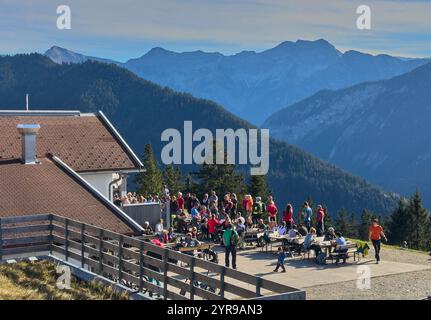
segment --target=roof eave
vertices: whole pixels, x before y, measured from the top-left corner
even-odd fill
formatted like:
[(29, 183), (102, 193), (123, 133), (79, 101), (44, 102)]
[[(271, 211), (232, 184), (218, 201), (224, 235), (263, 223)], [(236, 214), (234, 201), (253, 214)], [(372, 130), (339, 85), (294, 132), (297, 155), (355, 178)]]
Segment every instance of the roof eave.
[(103, 121), (109, 128), (111, 131), (122, 145), (132, 159), (134, 161), (138, 168), (143, 168), (143, 164), (139, 158), (134, 152), (131, 148), (112, 124), (104, 114), (102, 111), (98, 111), (98, 114)]
[(130, 228), (137, 233), (142, 233), (143, 229), (138, 223), (131, 218), (114, 204), (106, 198), (106, 197), (93, 187), (84, 179), (76, 172), (59, 158), (52, 154), (51, 158), (54, 162), (60, 166), (70, 174), (74, 178), (96, 197), (108, 207), (119, 218)]

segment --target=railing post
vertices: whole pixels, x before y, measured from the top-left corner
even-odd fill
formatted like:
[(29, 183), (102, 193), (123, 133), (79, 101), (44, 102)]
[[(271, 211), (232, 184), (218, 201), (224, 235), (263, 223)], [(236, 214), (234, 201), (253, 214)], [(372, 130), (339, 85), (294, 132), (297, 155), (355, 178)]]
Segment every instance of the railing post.
[(100, 229), (99, 232), (99, 274), (102, 275), (103, 271), (103, 237), (104, 233), (103, 229)]
[(85, 230), (85, 225), (83, 222), (81, 225), (81, 258), (81, 268), (84, 268), (85, 263), (85, 259), (84, 255), (85, 251), (84, 234)]
[(64, 226), (65, 246), (65, 260), (68, 261), (69, 251), (68, 253), (69, 247), (68, 239), (69, 233), (68, 229), (69, 225), (69, 219), (66, 218), (65, 221)]
[(3, 246), (2, 231), (2, 220), (0, 217), (0, 262), (3, 258)]
[(226, 269), (225, 267), (221, 267), (220, 280), (220, 295), (222, 299), (224, 299), (225, 289), (225, 277)]
[(195, 257), (191, 257), (190, 272), (190, 277), (189, 275), (190, 283), (190, 300), (194, 300), (195, 287), (194, 284), (195, 276), (194, 271), (195, 261)]
[(261, 296), (261, 292), (262, 278), (260, 277), (256, 277), (256, 297), (260, 297)]
[(122, 278), (122, 274), (123, 270), (122, 271), (123, 265), (123, 235), (120, 235), (119, 238), (119, 243), (118, 260), (119, 258), (118, 265), (118, 282), (121, 282)]
[(51, 256), (53, 252), (53, 216), (51, 213), (49, 216), (49, 250)]
[(168, 298), (168, 287), (167, 278), (168, 266), (169, 250), (165, 248), (164, 250), (163, 257), (164, 264), (163, 271), (164, 271), (163, 278), (163, 286), (164, 284), (163, 292), (164, 300), (167, 300)]
[(143, 281), (144, 271), (144, 258), (143, 254), (144, 246), (144, 242), (142, 241), (140, 242), (139, 253), (139, 291), (141, 292), (143, 289), (144, 279)]

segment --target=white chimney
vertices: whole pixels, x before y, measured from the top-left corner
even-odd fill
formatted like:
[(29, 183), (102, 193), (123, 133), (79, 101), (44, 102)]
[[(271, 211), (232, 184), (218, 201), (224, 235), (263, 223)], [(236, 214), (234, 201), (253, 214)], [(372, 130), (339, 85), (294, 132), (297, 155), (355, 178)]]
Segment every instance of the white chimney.
[(37, 159), (36, 158), (36, 136), (41, 126), (37, 124), (18, 124), (17, 128), (21, 135), (22, 145), (22, 162), (26, 164), (35, 164)]

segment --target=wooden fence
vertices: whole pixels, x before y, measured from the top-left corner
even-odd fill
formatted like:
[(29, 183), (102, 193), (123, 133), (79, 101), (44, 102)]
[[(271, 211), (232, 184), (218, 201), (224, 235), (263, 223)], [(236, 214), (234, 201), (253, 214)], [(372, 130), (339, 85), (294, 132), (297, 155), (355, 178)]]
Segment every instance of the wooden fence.
[(235, 299), (251, 299), (268, 295), (278, 294), (287, 299), (304, 299), (305, 295), (303, 291), (226, 267), (198, 258), (169, 249), (160, 247), (136, 237), (129, 237), (90, 225), (82, 223), (52, 214), (0, 218), (0, 261), (4, 256), (12, 257), (24, 253), (49, 252), (54, 256), (60, 255), (67, 261), (82, 268), (86, 268), (95, 273), (133, 288), (138, 292), (148, 291), (167, 299), (208, 299), (212, 300)]

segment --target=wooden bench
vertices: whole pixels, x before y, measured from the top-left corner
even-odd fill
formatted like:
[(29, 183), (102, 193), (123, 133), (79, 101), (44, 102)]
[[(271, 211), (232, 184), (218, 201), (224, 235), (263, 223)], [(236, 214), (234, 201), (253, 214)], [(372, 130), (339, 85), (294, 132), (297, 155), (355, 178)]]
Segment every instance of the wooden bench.
[[(336, 263), (338, 263), (340, 259), (347, 259), (349, 258), (352, 253), (355, 261), (357, 256), (359, 262), (360, 258), (360, 254), (357, 250), (357, 244), (355, 243), (350, 243), (342, 246), (337, 245), (334, 252), (329, 253), (327, 259), (331, 259), (332, 262), (336, 261)], [(337, 252), (335, 251), (340, 251), (338, 250), (347, 250), (344, 252)]]

